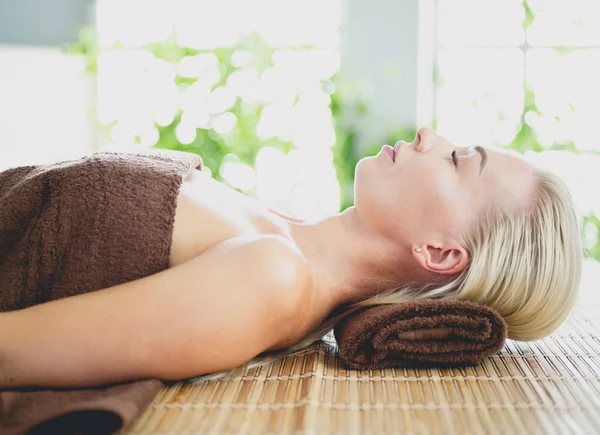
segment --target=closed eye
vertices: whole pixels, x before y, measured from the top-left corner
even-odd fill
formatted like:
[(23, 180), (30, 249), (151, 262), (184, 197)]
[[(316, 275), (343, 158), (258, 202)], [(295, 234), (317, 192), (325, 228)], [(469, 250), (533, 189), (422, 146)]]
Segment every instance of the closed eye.
[(452, 151), (451, 156), (452, 156), (452, 160), (453, 164), (457, 167), (457, 162), (456, 151), (454, 151), (456, 150)]

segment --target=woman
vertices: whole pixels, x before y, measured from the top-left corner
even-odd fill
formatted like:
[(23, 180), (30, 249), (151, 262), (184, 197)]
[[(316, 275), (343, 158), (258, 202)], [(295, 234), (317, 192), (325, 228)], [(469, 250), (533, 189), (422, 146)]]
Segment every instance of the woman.
[[(45, 356), (37, 367), (32, 349), (0, 356), (4, 382), (13, 385), (81, 386), (150, 377), (172, 379), (217, 377), (249, 361), (251, 366), (299, 351), (329, 332), (337, 321), (361, 307), (372, 304), (397, 303), (416, 298), (442, 298), (468, 300), (488, 305), (504, 315), (510, 339), (535, 340), (552, 333), (567, 317), (576, 299), (582, 260), (578, 223), (569, 192), (556, 176), (535, 168), (514, 151), (477, 147), (458, 147), (426, 128), (419, 129), (413, 143), (398, 142), (394, 149), (385, 145), (377, 155), (362, 159), (356, 167), (355, 206), (312, 223), (298, 220), (270, 209), (196, 170), (184, 180), (179, 193), (168, 269), (135, 281), (17, 311), (0, 327), (1, 331), (20, 331), (35, 321), (37, 330), (53, 324), (67, 312), (82, 317), (81, 330), (60, 329), (51, 338), (70, 351)], [(93, 333), (94, 318), (100, 313), (114, 314), (112, 328), (103, 330), (107, 342), (135, 343), (128, 352), (86, 347), (86, 337)]]

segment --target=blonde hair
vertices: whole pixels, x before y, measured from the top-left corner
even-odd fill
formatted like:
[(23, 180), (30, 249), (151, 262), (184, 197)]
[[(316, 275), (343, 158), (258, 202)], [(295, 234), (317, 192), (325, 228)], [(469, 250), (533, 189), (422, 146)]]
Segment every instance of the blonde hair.
[[(469, 264), (454, 280), (441, 286), (431, 283), (420, 285), (411, 284), (391, 289), (377, 295), (334, 310), (323, 322), (296, 345), (278, 351), (262, 354), (242, 366), (249, 369), (267, 364), (280, 358), (304, 352), (308, 346), (319, 340), (332, 330), (339, 321), (361, 308), (373, 305), (399, 303), (421, 298), (464, 300), (475, 302), (491, 307), (502, 315), (508, 325), (508, 338), (521, 341), (533, 341), (551, 334), (566, 320), (576, 301), (581, 275), (583, 252), (581, 244), (581, 226), (577, 218), (572, 198), (565, 183), (557, 175), (534, 167), (537, 178), (533, 203), (530, 208), (519, 213), (509, 213), (496, 207), (490, 208), (475, 221), (469, 233), (464, 236), (463, 245), (470, 254)], [(225, 371), (192, 378), (192, 382), (221, 378), (232, 371)]]

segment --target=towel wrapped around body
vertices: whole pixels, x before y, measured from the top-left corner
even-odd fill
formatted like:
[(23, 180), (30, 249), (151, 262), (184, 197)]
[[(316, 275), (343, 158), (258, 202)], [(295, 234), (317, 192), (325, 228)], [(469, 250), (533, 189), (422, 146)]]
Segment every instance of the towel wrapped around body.
[[(177, 198), (182, 181), (192, 170), (201, 168), (202, 160), (198, 155), (180, 151), (148, 150), (139, 153), (99, 152), (76, 160), (42, 165), (16, 167), (0, 172), (0, 311), (17, 310), (48, 301), (106, 288), (147, 276), (168, 268)], [(93, 388), (69, 389), (28, 388), (0, 391), (0, 434), (39, 433), (110, 433), (125, 426), (143, 412), (162, 387), (160, 380), (150, 379)]]
[[(334, 335), (338, 344), (340, 357), (350, 369), (371, 369), (406, 366), (415, 367), (435, 366), (442, 367), (477, 365), (485, 358), (499, 351), (503, 346), (507, 337), (507, 326), (501, 315), (490, 307), (467, 301), (427, 299), (419, 299), (408, 302), (395, 304), (383, 304), (364, 308), (341, 320), (334, 328)], [(423, 331), (425, 336), (427, 331), (436, 331), (447, 328), (449, 335), (443, 338), (409, 339), (401, 339), (398, 335), (413, 331)]]

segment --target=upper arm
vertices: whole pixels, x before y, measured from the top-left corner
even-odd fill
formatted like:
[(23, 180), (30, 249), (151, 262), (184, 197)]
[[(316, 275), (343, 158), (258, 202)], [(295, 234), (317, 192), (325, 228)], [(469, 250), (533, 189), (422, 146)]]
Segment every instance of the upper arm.
[[(267, 236), (252, 239), (243, 237), (230, 239), (211, 248), (192, 260), (186, 268), (181, 269), (179, 279), (195, 283), (191, 292), (195, 293), (184, 305), (175, 310), (178, 314), (170, 321), (179, 323), (178, 327), (164, 336), (164, 340), (155, 344), (155, 367), (161, 379), (179, 379), (236, 367), (244, 363), (278, 343), (294, 330), (294, 314), (301, 301), (300, 283), (304, 276), (297, 257), (283, 238)], [(163, 345), (180, 358), (181, 366), (174, 364), (170, 358), (164, 358)], [(178, 287), (185, 288), (184, 284)]]
[(304, 273), (298, 265), (297, 254), (284, 238), (262, 237), (239, 237), (227, 240), (208, 249), (200, 255), (174, 267), (140, 279), (97, 291), (53, 301), (8, 313), (4, 321), (10, 316), (12, 340), (3, 342), (4, 368), (12, 379), (12, 385), (80, 386), (150, 377), (162, 379), (180, 379), (233, 368), (244, 363), (277, 343), (294, 329), (294, 313), (301, 299), (298, 283)]

